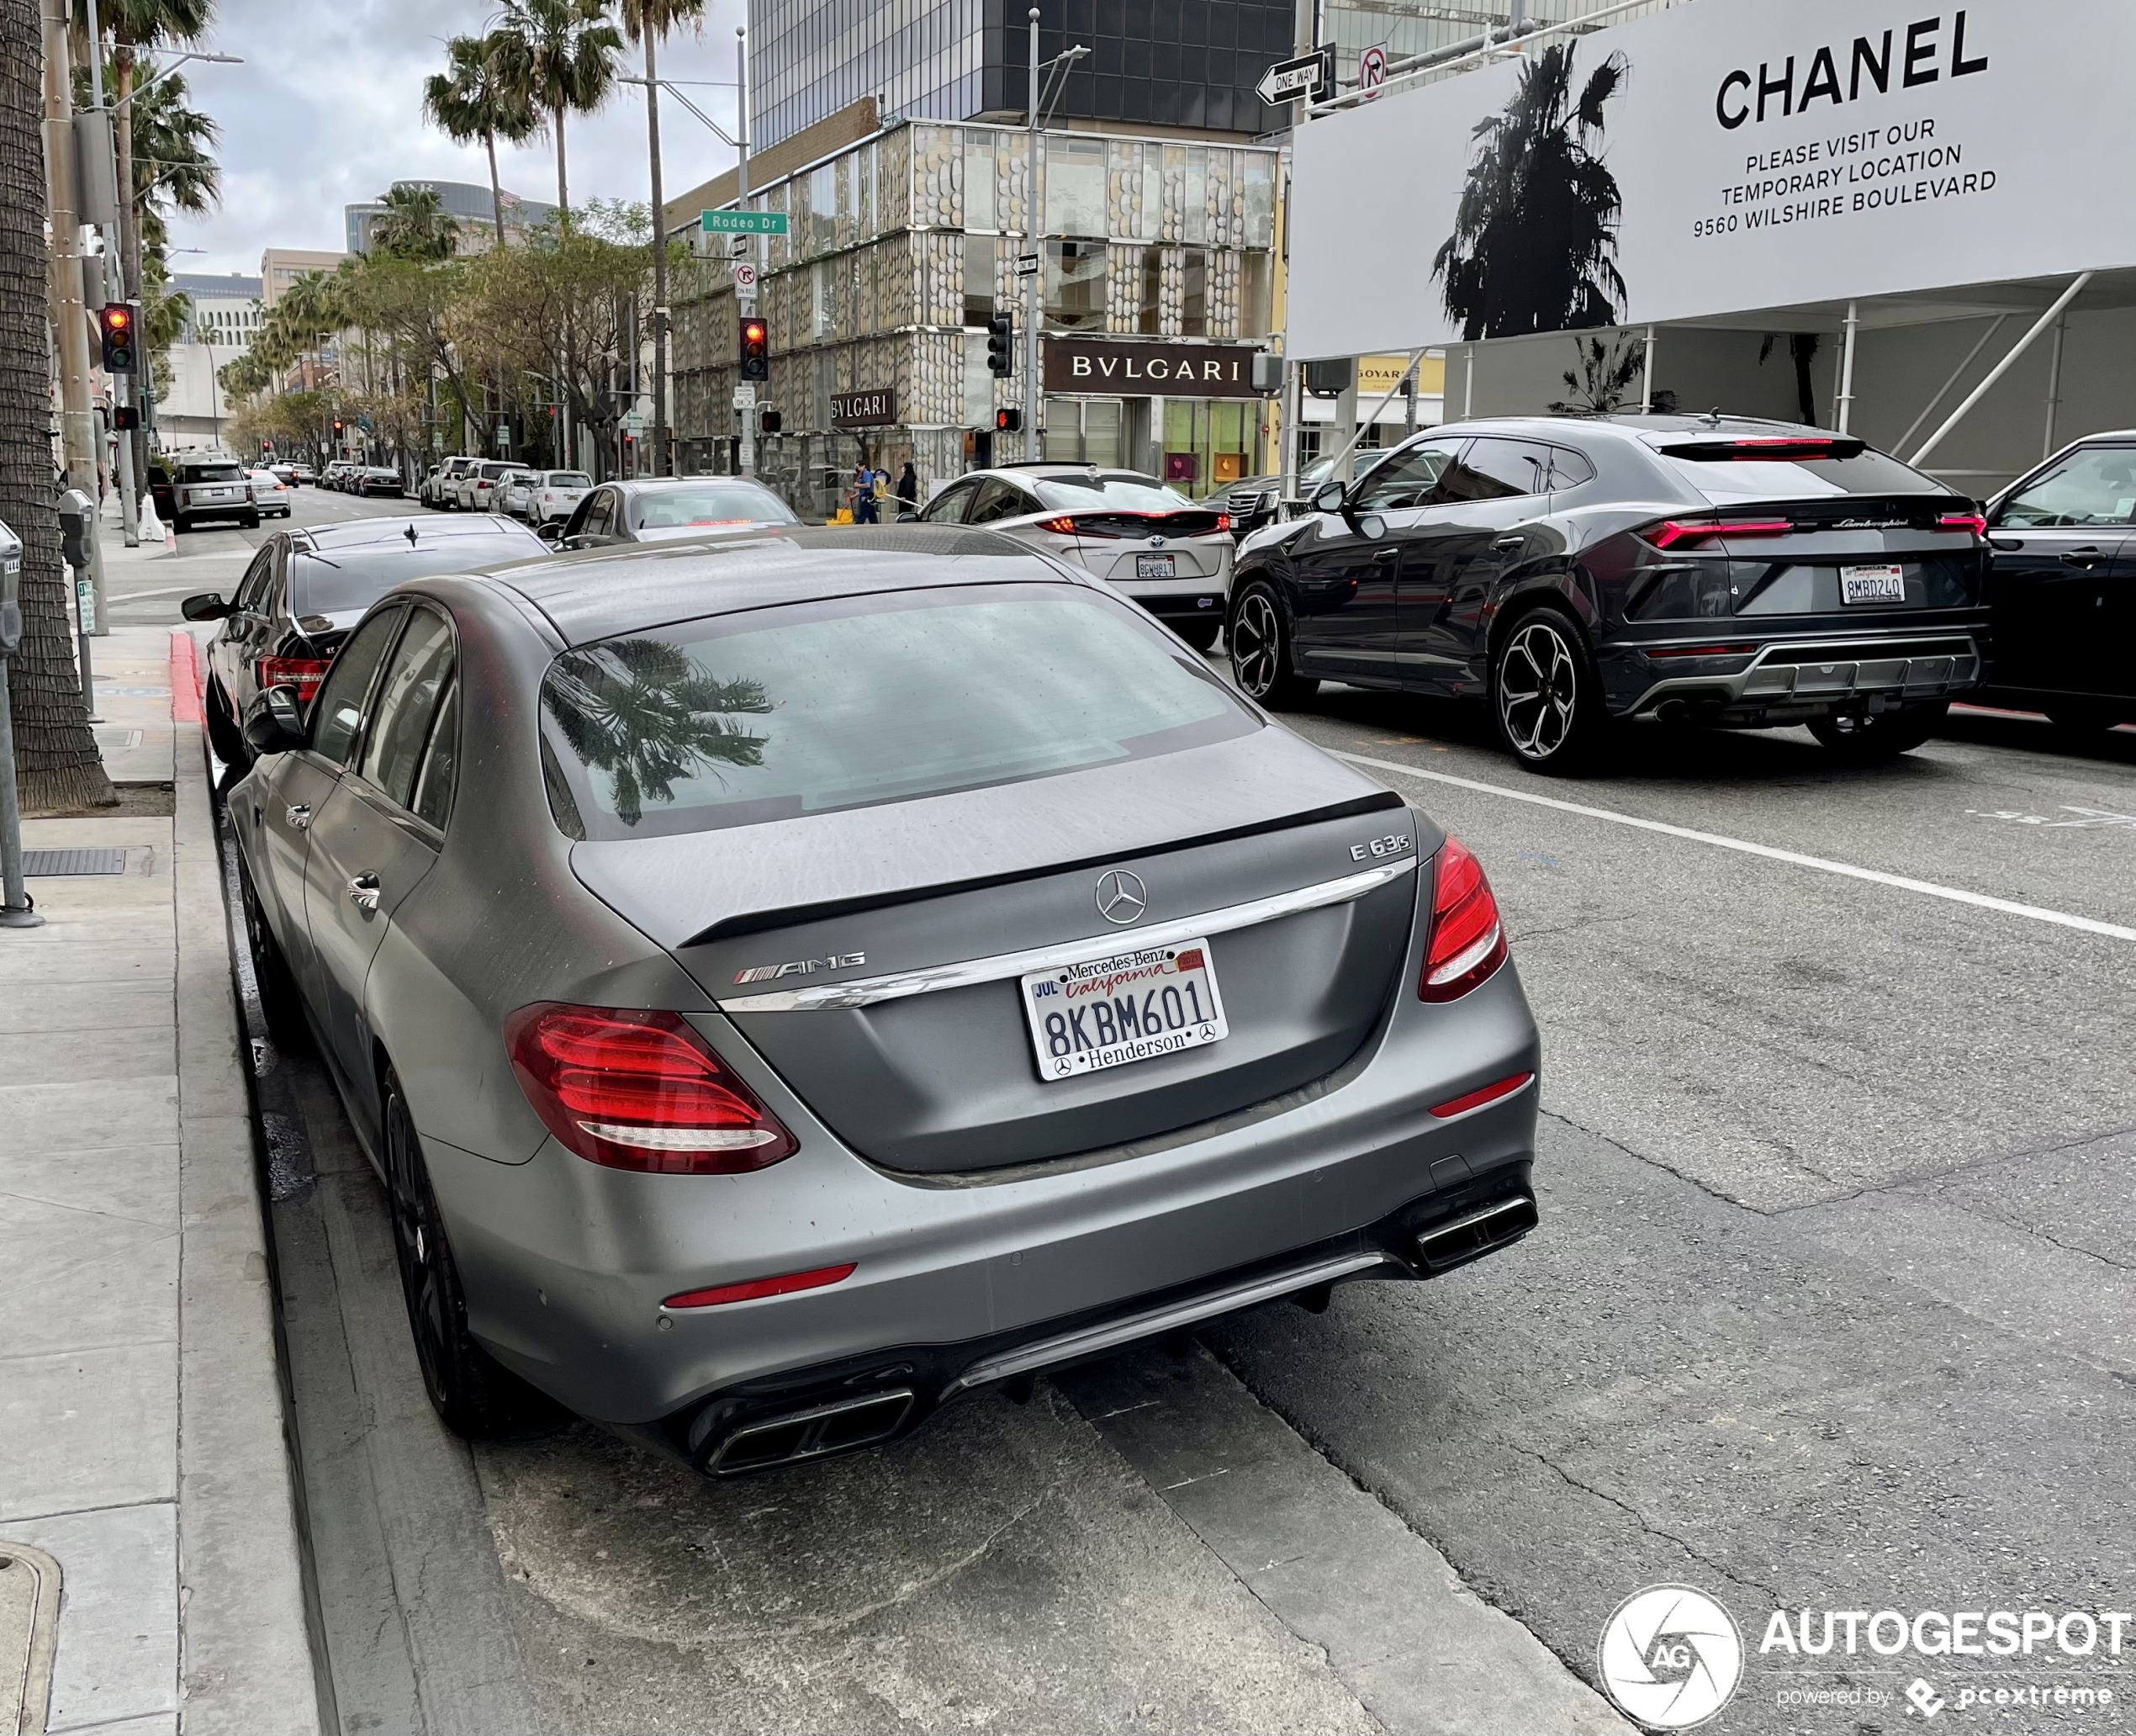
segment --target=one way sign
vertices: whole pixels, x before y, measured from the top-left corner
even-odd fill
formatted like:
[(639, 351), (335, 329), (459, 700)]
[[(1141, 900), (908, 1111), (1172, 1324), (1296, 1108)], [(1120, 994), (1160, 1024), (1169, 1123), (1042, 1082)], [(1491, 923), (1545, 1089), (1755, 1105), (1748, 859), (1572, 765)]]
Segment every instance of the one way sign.
[(1330, 93), (1334, 86), (1334, 56), (1331, 45), (1271, 66), (1255, 87), (1262, 102), (1273, 105), (1303, 98), (1311, 101)]

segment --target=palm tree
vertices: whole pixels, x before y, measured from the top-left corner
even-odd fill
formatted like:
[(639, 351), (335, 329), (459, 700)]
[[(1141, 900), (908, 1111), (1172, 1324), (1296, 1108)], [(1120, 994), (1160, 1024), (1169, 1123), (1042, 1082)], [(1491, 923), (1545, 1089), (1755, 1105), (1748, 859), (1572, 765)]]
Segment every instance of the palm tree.
[(540, 131), (538, 114), (523, 96), (508, 87), (500, 76), (497, 46), (492, 38), (463, 35), (447, 42), (447, 71), (430, 76), (424, 87), (425, 115), (457, 143), (466, 144), (480, 138), (487, 151), (497, 244), (506, 245), (496, 152), (499, 140), (512, 145), (524, 144)]
[(668, 453), (666, 377), (667, 247), (660, 153), (657, 44), (683, 22), (701, 35), (706, 0), (621, 0), (623, 29), (632, 42), (643, 45), (647, 98), (653, 278), (653, 447), (654, 474), (665, 474)]
[(1548, 410), (1556, 414), (1606, 415), (1621, 409), (1647, 359), (1644, 341), (1622, 336), (1612, 343), (1598, 336), (1573, 339), (1578, 360), (1578, 370), (1566, 370), (1561, 377), (1575, 398), (1550, 403)]
[(379, 251), (395, 258), (433, 262), (454, 257), (457, 250), (458, 224), (443, 206), (441, 196), (434, 188), (398, 183), (382, 198), (384, 209), (373, 219), (371, 232), (372, 246)]
[(567, 113), (591, 114), (605, 102), (613, 87), (623, 39), (606, 15), (605, 0), (506, 0), (505, 13), (489, 38), (505, 85), (532, 108), (547, 111), (553, 127), (556, 144), (559, 222), (569, 223), (565, 124)]
[(141, 242), (160, 251), (167, 244), (167, 211), (204, 216), (220, 204), (220, 167), (209, 151), (220, 135), (214, 119), (189, 107), (188, 87), (182, 74), (169, 73), (132, 103), (134, 201)]
[(1561, 43), (1523, 66), (1516, 93), (1504, 113), (1479, 121), (1472, 135), (1478, 146), (1458, 209), (1455, 232), (1437, 251), (1434, 275), (1444, 279), (1444, 305), (1469, 341), (1505, 336), (1608, 326), (1617, 323), (1627, 288), (1615, 262), (1621, 199), (1616, 180), (1596, 153), (1606, 103), (1620, 89), (1629, 67), (1622, 54), (1612, 54), (1591, 74), (1575, 103), (1572, 97), (1573, 45)]
[(769, 738), (747, 733), (736, 716), (767, 714), (775, 709), (761, 683), (744, 677), (725, 682), (706, 673), (678, 647), (660, 639), (632, 638), (563, 654), (543, 688), (543, 701), (574, 754), (612, 777), (616, 816), (627, 827), (639, 824), (646, 798), (663, 804), (674, 801), (674, 783), (693, 775), (700, 765), (759, 766)]
[(24, 619), (23, 638), (9, 661), (9, 708), (22, 806), (30, 812), (110, 805), (114, 798), (88, 723), (70, 638), (49, 434), (51, 410), (45, 153), (42, 133), (44, 61), (40, 8), (35, 0), (0, 0), (0, 516), (24, 544), (19, 596)]

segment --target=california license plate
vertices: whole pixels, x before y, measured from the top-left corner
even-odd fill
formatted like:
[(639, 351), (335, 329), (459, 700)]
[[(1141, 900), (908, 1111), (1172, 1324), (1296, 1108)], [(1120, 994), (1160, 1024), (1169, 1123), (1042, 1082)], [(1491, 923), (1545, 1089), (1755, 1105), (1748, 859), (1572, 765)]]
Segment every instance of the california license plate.
[(1136, 555), (1136, 578), (1144, 580), (1171, 579), (1176, 575), (1176, 555), (1171, 553), (1145, 554)]
[(1045, 1079), (1065, 1078), (1215, 1043), (1229, 1035), (1207, 940), (1193, 939), (1174, 945), (1129, 950), (1090, 963), (1029, 973), (1021, 978), (1021, 990), (1039, 1071)]
[(1843, 604), (1849, 605), (1905, 601), (1906, 593), (1903, 569), (1898, 564), (1846, 566), (1840, 568)]

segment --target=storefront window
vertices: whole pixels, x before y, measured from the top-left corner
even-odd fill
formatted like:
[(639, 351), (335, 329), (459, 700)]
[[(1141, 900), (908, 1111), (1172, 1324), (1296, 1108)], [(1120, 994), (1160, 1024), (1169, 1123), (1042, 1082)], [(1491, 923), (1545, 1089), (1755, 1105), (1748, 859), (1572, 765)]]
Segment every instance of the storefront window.
[(996, 311), (997, 276), (996, 238), (991, 236), (968, 235), (965, 240), (964, 324), (968, 326), (986, 325)]
[(1136, 330), (1141, 335), (1159, 335), (1161, 329), (1163, 250), (1156, 246), (1145, 248), (1140, 262), (1139, 288)]
[(997, 228), (996, 200), (997, 178), (995, 134), (971, 128), (965, 133), (965, 225), (967, 230), (991, 230)]
[(1105, 315), (1107, 247), (1102, 241), (1049, 241), (1045, 245), (1044, 288), (1044, 313), (1048, 326), (1069, 330), (1103, 326)]
[(1106, 142), (1102, 139), (1082, 139), (1056, 136), (1045, 140), (1045, 232), (1057, 236), (1101, 237), (1106, 235)]
[(1258, 405), (1245, 402), (1167, 400), (1164, 405), (1162, 465), (1163, 479), (1191, 495), (1203, 495), (1250, 473), (1250, 457), (1258, 430)]
[(1188, 336), (1208, 336), (1209, 257), (1205, 251), (1189, 248), (1182, 252), (1182, 335)]
[(1274, 158), (1257, 153), (1247, 153), (1244, 162), (1242, 197), (1245, 220), (1244, 245), (1249, 248), (1266, 249), (1272, 246), (1276, 164)]

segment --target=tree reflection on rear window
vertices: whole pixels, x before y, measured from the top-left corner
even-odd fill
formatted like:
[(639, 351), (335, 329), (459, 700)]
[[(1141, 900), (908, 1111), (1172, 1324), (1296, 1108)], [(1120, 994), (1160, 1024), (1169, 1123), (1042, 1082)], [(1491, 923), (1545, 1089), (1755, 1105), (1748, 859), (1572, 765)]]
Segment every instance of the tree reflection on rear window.
[(912, 799), (1152, 757), (1248, 733), (1261, 727), (1256, 717), (1167, 634), (1111, 600), (1066, 586), (981, 586), (837, 600), (624, 635), (564, 652), (542, 684), (543, 733), (589, 836), (610, 839), (713, 829)]

